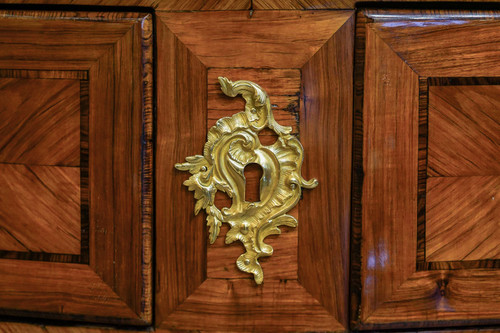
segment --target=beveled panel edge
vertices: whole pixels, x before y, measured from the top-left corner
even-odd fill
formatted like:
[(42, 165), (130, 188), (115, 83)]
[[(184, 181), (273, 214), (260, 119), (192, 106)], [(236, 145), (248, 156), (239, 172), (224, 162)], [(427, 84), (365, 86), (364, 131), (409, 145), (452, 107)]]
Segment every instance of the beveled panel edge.
[[(86, 22), (90, 21), (106, 23), (119, 23), (118, 32), (111, 36), (114, 40), (108, 38), (105, 43), (96, 47), (100, 52), (91, 53), (92, 57), (84, 60), (77, 59), (68, 64), (60, 63), (56, 66), (63, 70), (76, 71), (83, 70), (91, 72), (95, 64), (111, 55), (114, 47), (123, 37), (128, 38), (133, 35), (134, 43), (139, 42), (142, 47), (134, 47), (134, 65), (138, 59), (143, 66), (134, 67), (135, 73), (141, 75), (142, 80), (137, 82), (135, 90), (140, 94), (141, 108), (139, 114), (142, 121), (141, 127), (141, 142), (137, 141), (140, 148), (141, 166), (139, 180), (141, 184), (138, 196), (142, 199), (137, 207), (141, 215), (141, 250), (141, 267), (137, 267), (136, 271), (140, 271), (143, 278), (140, 282), (141, 298), (138, 302), (142, 308), (136, 314), (131, 308), (122, 310), (133, 312), (135, 316), (128, 316), (122, 318), (89, 314), (72, 316), (59, 315), (55, 313), (49, 314), (37, 311), (29, 313), (35, 317), (43, 317), (47, 318), (55, 316), (59, 319), (67, 319), (80, 321), (87, 320), (104, 323), (118, 323), (144, 326), (150, 324), (152, 320), (152, 239), (152, 161), (153, 127), (153, 67), (152, 54), (153, 50), (152, 21), (152, 14), (142, 13), (76, 12), (46, 11), (0, 10), (0, 19), (20, 19), (16, 15), (35, 20), (42, 19), (55, 21), (59, 19)], [(33, 68), (38, 68), (33, 61), (23, 61), (15, 61), (14, 68), (18, 68), (22, 71), (31, 72)], [(3, 314), (7, 315), (23, 315), (23, 310), (5, 310)], [(39, 67), (43, 71), (50, 71), (53, 67), (47, 66), (48, 62)], [(117, 281), (134, 281), (129, 279), (121, 279)], [(108, 283), (102, 282), (111, 288), (116, 289)], [(95, 76), (93, 82), (99, 81)], [(57, 263), (61, 265), (71, 265), (64, 263)], [(34, 261), (25, 261), (31, 263), (37, 263)], [(127, 302), (119, 300), (128, 306)], [(72, 18), (71, 15), (80, 15)], [(49, 261), (44, 264), (53, 264)], [(138, 27), (134, 29), (134, 25)]]
[[(354, 87), (354, 121), (353, 144), (353, 178), (351, 235), (350, 302), (350, 322), (351, 328), (357, 330), (403, 328), (417, 327), (418, 322), (407, 323), (403, 322), (395, 322), (384, 324), (362, 323), (359, 311), (361, 284), (360, 274), (361, 256), (360, 250), (362, 218), (361, 211), (361, 191), (364, 177), (363, 166), (363, 123), (362, 118), (364, 87), (365, 37), (366, 28), (368, 23), (375, 23), (387, 21), (403, 21), (412, 19), (412, 13), (420, 11), (416, 10), (361, 9), (357, 12), (356, 23), (355, 46)], [(454, 18), (467, 19), (495, 19), (500, 17), (500, 12), (479, 10), (478, 11), (462, 10), (453, 11), (448, 15), (449, 9), (440, 17), (441, 10), (422, 10), (414, 19), (430, 20), (444, 17), (450, 19)], [(490, 325), (498, 324), (500, 320), (471, 320), (433, 321), (424, 327), (443, 327), (480, 324)], [(450, 262), (449, 267), (457, 266), (455, 262)], [(430, 266), (439, 267), (438, 263), (431, 263)], [(490, 267), (493, 263), (485, 262), (485, 266)], [(362, 4), (367, 5), (367, 1)]]

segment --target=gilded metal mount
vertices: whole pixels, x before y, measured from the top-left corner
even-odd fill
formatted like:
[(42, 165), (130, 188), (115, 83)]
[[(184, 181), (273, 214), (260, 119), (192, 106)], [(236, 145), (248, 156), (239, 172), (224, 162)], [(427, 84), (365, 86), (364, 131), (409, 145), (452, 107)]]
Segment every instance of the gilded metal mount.
[[(245, 80), (233, 82), (223, 77), (219, 77), (222, 91), (228, 96), (233, 97), (240, 95), (246, 100), (245, 110), (230, 117), (221, 118), (208, 132), (203, 154), (187, 157), (185, 163), (174, 165), (179, 170), (188, 171), (193, 175), (183, 183), (190, 191), (194, 191), (194, 196), (197, 200), (194, 211), (197, 215), (202, 208), (206, 210), (210, 243), (214, 243), (219, 233), (222, 222), (228, 223), (231, 227), (226, 236), (225, 243), (229, 244), (237, 240), (243, 243), (246, 251), (236, 261), (237, 267), (242, 271), (253, 274), (256, 284), (263, 283), (263, 271), (258, 261), (260, 257), (271, 256), (274, 249), (263, 241), (267, 236), (281, 233), (279, 226), (297, 227), (298, 222), (293, 216), (285, 214), (298, 203), (301, 196), (301, 188), (315, 188), (318, 184), (317, 179), (304, 180), (301, 175), (301, 167), (303, 160), (303, 148), (298, 139), (290, 134), (292, 128), (279, 125), (274, 118), (269, 98), (264, 90), (257, 84)], [(244, 167), (251, 163), (257, 163), (262, 167), (263, 173), (260, 183), (260, 201), (256, 202), (245, 201), (245, 186)], [(264, 146), (260, 143), (258, 133), (267, 126), (279, 136), (276, 142), (269, 146)], [(225, 192), (232, 200), (231, 207), (220, 210), (213, 204), (217, 190)]]

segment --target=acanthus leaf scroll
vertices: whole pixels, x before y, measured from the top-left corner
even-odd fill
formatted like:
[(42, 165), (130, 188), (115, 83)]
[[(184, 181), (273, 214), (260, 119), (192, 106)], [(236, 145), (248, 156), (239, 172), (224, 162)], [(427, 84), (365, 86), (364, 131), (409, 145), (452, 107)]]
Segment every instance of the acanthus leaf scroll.
[[(265, 275), (257, 259), (273, 255), (273, 248), (263, 241), (267, 236), (281, 233), (280, 226), (296, 227), (298, 223), (295, 217), (287, 214), (298, 202), (301, 196), (302, 188), (314, 189), (318, 184), (316, 178), (306, 181), (301, 174), (304, 151), (298, 139), (291, 134), (292, 128), (282, 126), (275, 121), (268, 95), (260, 86), (253, 82), (244, 80), (233, 82), (224, 77), (219, 77), (221, 88), (224, 94), (230, 97), (242, 96), (246, 101), (245, 110), (230, 117), (221, 118), (209, 131), (202, 155), (188, 156), (185, 163), (179, 163), (174, 166), (179, 170), (188, 171), (193, 175), (183, 183), (194, 195), (196, 200), (194, 212), (198, 214), (202, 209), (206, 210), (210, 244), (214, 243), (219, 234), (222, 223), (229, 223), (230, 229), (226, 235), (225, 243), (230, 244), (237, 240), (243, 243), (246, 251), (236, 261), (237, 266), (241, 271), (253, 274), (255, 282), (261, 284)], [(260, 201), (256, 202), (245, 201), (245, 184), (244, 167), (251, 163), (257, 163), (262, 167), (263, 173), (260, 183)], [(274, 131), (279, 136), (274, 144), (267, 146), (261, 144), (258, 135), (260, 131), (266, 127)], [(214, 205), (215, 194), (218, 190), (224, 192), (232, 199), (232, 206), (220, 210)]]

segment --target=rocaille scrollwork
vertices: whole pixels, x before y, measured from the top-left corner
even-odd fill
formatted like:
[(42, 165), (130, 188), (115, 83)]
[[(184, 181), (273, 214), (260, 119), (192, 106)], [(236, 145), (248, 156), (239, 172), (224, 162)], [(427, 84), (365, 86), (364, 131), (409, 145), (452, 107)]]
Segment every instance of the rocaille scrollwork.
[[(194, 211), (197, 215), (202, 208), (206, 210), (210, 243), (214, 243), (219, 233), (222, 223), (228, 223), (231, 227), (226, 236), (225, 243), (229, 244), (237, 240), (243, 243), (246, 250), (236, 261), (237, 267), (242, 271), (253, 274), (256, 284), (263, 283), (263, 271), (258, 261), (259, 257), (272, 256), (273, 248), (263, 241), (267, 236), (281, 233), (279, 226), (297, 227), (298, 221), (292, 216), (287, 214), (297, 203), (301, 196), (301, 187), (314, 189), (318, 184), (316, 178), (306, 182), (301, 175), (301, 167), (303, 160), (303, 148), (297, 138), (290, 134), (293, 128), (282, 126), (275, 121), (268, 96), (260, 86), (250, 81), (239, 81), (233, 82), (223, 77), (219, 77), (222, 91), (228, 96), (233, 97), (240, 95), (246, 100), (245, 110), (230, 117), (221, 118), (209, 131), (202, 155), (188, 156), (185, 163), (174, 165), (179, 170), (188, 171), (193, 175), (183, 183), (190, 191), (194, 191), (194, 196), (197, 200)], [(262, 167), (263, 173), (260, 183), (260, 201), (256, 202), (245, 201), (245, 184), (244, 167), (251, 163), (257, 163)], [(268, 147), (260, 143), (258, 133), (267, 126), (279, 136), (276, 142)], [(226, 193), (232, 200), (231, 207), (220, 210), (214, 205), (215, 194), (218, 190)]]

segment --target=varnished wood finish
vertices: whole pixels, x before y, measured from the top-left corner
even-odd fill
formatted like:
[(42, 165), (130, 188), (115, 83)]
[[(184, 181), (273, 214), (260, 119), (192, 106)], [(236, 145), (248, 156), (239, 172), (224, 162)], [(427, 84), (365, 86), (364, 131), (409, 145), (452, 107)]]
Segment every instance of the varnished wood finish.
[(417, 160), (418, 110), (418, 76), (369, 27), (366, 33), (366, 52), (363, 127), (363, 160), (365, 174), (362, 191), (362, 214), (363, 218), (362, 231), (363, 236), (362, 253), (363, 262), (361, 279), (364, 290), (370, 291), (362, 294), (361, 303), (362, 320), (365, 321), (377, 307), (380, 299), (384, 300), (390, 297), (404, 281), (410, 277), (415, 269), (416, 247), (416, 220)]
[(311, 58), (330, 37), (334, 31), (340, 28), (351, 15), (351, 11), (342, 11), (334, 15), (327, 11), (319, 11), (303, 12), (257, 11), (249, 18), (246, 11), (236, 12), (223, 11), (221, 12), (175, 13), (161, 13), (160, 18), (186, 47), (192, 51), (205, 66), (210, 67), (291, 68), (299, 68)]
[(428, 175), (433, 176), (445, 176), (500, 175), (500, 164), (498, 159), (500, 155), (500, 97), (500, 85), (478, 85), (472, 86), (466, 85), (450, 86), (429, 86), (429, 115), (428, 125), (429, 129), (428, 142)]
[(469, 177), (432, 177), (427, 180), (426, 227), (426, 261), (451, 261), (493, 259), (500, 259), (500, 229), (498, 225), (500, 214), (500, 205), (498, 201), (500, 197), (500, 176), (473, 176)]
[(156, 283), (155, 288), (156, 320), (157, 326), (166, 321), (167, 316), (171, 313), (193, 293), (205, 279), (206, 253), (207, 237), (204, 226), (204, 218), (202, 214), (195, 217), (193, 211), (194, 199), (191, 193), (184, 190), (183, 184), (184, 178), (179, 175), (174, 177), (174, 164), (195, 153), (196, 147), (202, 147), (205, 141), (207, 88), (206, 69), (196, 57), (161, 21), (157, 19), (157, 28), (158, 54), (164, 61), (158, 62), (157, 79), (158, 102), (156, 157), (157, 206), (156, 211)]
[[(365, 4), (371, 1), (375, 7), (378, 2), (394, 2), (397, 0), (369, 0), (365, 1), (347, 0), (253, 0), (252, 2), (254, 10), (299, 10), (297, 9), (306, 10), (329, 9), (344, 9), (364, 7), (371, 4)], [(398, 0), (396, 6), (401, 6), (401, 2), (409, 2), (409, 0)], [(486, 2), (493, 2), (496, 0), (486, 0)], [(422, 2), (429, 2), (434, 0), (425, 0)], [(444, 0), (445, 3), (453, 0)], [(472, 0), (476, 2), (480, 0)], [(359, 4), (359, 2), (363, 2), (363, 4)]]
[(127, 7), (138, 6), (148, 8), (153, 8), (157, 10), (180, 11), (193, 11), (232, 10), (248, 10), (251, 6), (251, 0), (1, 0), (0, 4), (38, 4), (45, 5), (49, 4), (56, 5), (79, 5), (102, 6), (129, 6)]
[(53, 323), (49, 325), (43, 324), (32, 324), (4, 321), (6, 322), (0, 322), (0, 331), (3, 333), (74, 333), (126, 333), (151, 332), (151, 329), (131, 329), (127, 328), (123, 329), (118, 329), (111, 327), (90, 327), (90, 325), (82, 325), (82, 324), (75, 326), (64, 326)]
[[(1, 246), (0, 258), (85, 263), (89, 261), (88, 181), (88, 71), (64, 71), (0, 69), (0, 78), (3, 82), (1, 110), (3, 139), (0, 165), (11, 166), (29, 172), (19, 173), (29, 177), (13, 177), (10, 183), (14, 187), (6, 187), (3, 196), (3, 241), (11, 244), (13, 240), (5, 237), (7, 233), (17, 234), (13, 238), (23, 239), (32, 244), (24, 244), (24, 249)], [(35, 245), (39, 239), (42, 243), (44, 248)], [(43, 175), (36, 174), (34, 170), (43, 170)], [(13, 172), (5, 172), (6, 177), (13, 176)], [(70, 183), (65, 174), (72, 175)], [(69, 242), (73, 244), (72, 249), (67, 247)], [(30, 179), (31, 173), (36, 179)]]
[[(431, 177), (456, 175), (467, 167), (466, 163), (453, 162), (456, 156), (469, 156), (466, 147), (487, 136), (494, 138), (482, 148), (477, 146), (474, 158), (487, 154), (499, 146), (489, 127), (495, 127), (496, 120), (484, 121), (499, 105), (495, 86), (484, 87), (493, 81), (487, 78), (500, 76), (499, 67), (493, 64), (500, 61), (498, 50), (498, 21), (493, 14), (473, 12), (393, 12), (372, 10), (359, 15), (357, 30), (354, 166), (355, 165), (352, 238), (352, 325), (358, 329), (489, 324), (500, 322), (499, 273), (495, 258), (497, 242), (494, 227), (490, 227), (493, 241), (488, 239), (484, 229), (498, 222), (498, 207), (492, 198), (498, 191), (497, 175), (489, 173), (487, 158), (478, 161), (479, 169), (485, 169), (485, 173), (465, 172), (458, 177)], [(433, 174), (432, 165), (443, 170)], [(458, 137), (464, 144), (456, 144)]]
[[(29, 130), (41, 138), (35, 148), (17, 156), (13, 153), (25, 139), (12, 136), (8, 143), (13, 146), (0, 162), (11, 157), (25, 169), (32, 169), (46, 188), (39, 188), (32, 178), (23, 178), (24, 188), (16, 187), (16, 193), (35, 203), (29, 208), (43, 214), (38, 219), (49, 216), (51, 227), (64, 231), (67, 224), (76, 222), (81, 231), (78, 245), (71, 245), (71, 249), (57, 249), (65, 244), (64, 239), (53, 232), (25, 231), (34, 238), (51, 243), (49, 248), (40, 247), (40, 251), (65, 252), (58, 258), (43, 252), (30, 257), (3, 255), (0, 261), (0, 313), (4, 314), (123, 323), (146, 324), (151, 320), (151, 207), (152, 99), (151, 16), (146, 14), (112, 13), (9, 11), (0, 13), (0, 80), (7, 80), (31, 90), (24, 112), (33, 114), (17, 133)], [(71, 195), (65, 195), (64, 180), (56, 171), (73, 180)], [(10, 222), (21, 228), (26, 221), (18, 210)], [(86, 259), (72, 265), (71, 253), (86, 254)], [(69, 164), (74, 170), (62, 172), (65, 167), (44, 166), (47, 164)], [(63, 199), (80, 198), (69, 210)], [(72, 151), (63, 158), (56, 154), (66, 149)], [(65, 138), (66, 131), (72, 138), (76, 133), (76, 142)], [(66, 129), (65, 118), (70, 119), (71, 127)], [(64, 263), (42, 262), (37, 260), (62, 261)], [(17, 126), (19, 120), (11, 120), (11, 126)], [(71, 233), (78, 233), (73, 225)], [(54, 133), (62, 137), (53, 138)]]
[(497, 234), (500, 205), (496, 200), (500, 187), (497, 179), (500, 175), (497, 159), (500, 153), (500, 111), (498, 78), (464, 78), (434, 79), (430, 78), (428, 90), (428, 153), (426, 161), (427, 169), (426, 219), (424, 240), (426, 261), (433, 265), (448, 264), (450, 268), (499, 267), (498, 252), (500, 248), (500, 240)]
[[(329, 331), (345, 330), (347, 326), (347, 263), (350, 172), (351, 89), (353, 12), (320, 12), (256, 12), (250, 17), (244, 12), (184, 13), (160, 13), (158, 21), (158, 53), (161, 60), (158, 70), (158, 142), (156, 159), (157, 175), (157, 275), (156, 296), (157, 326), (164, 330), (267, 331), (285, 330), (296, 331), (318, 330)], [(305, 163), (302, 172), (321, 181), (317, 190), (304, 192), (304, 198), (321, 189), (315, 196), (290, 213), (299, 219), (298, 229), (283, 229), (281, 236), (269, 237), (268, 243), (274, 247), (274, 256), (262, 260), (265, 277), (263, 285), (257, 286), (250, 277), (240, 272), (235, 265), (235, 258), (242, 252), (239, 244), (225, 245), (222, 238), (228, 227), (223, 227), (215, 244), (207, 246), (204, 215), (193, 216), (194, 201), (191, 193), (181, 184), (187, 176), (174, 170), (174, 164), (191, 155), (200, 154), (206, 139), (206, 132), (218, 118), (231, 115), (242, 110), (245, 104), (241, 99), (224, 97), (217, 82), (217, 76), (226, 76), (232, 80), (251, 80), (260, 85), (269, 93), (276, 117), (281, 124), (292, 126), (294, 135), (299, 135), (305, 147)], [(256, 168), (245, 173), (250, 186), (258, 184), (259, 174)], [(216, 198), (217, 206), (228, 206), (229, 200), (221, 196)], [(259, 135), (263, 142), (274, 139), (270, 132)], [(252, 187), (248, 194), (257, 199), (258, 187)]]
[(0, 73), (0, 139), (0, 163), (14, 163), (67, 166), (80, 166), (80, 80), (54, 79), (32, 79), (24, 77), (6, 77), (5, 73)]
[(13, 164), (0, 164), (0, 196), (1, 200), (0, 205), (1, 218), (0, 223), (0, 234), (11, 237), (9, 243), (0, 242), (0, 250), (27, 252), (38, 252), (72, 254), (80, 254), (81, 232), (80, 219), (80, 188), (79, 183), (80, 173), (77, 168), (41, 166), (33, 166)]
[[(207, 279), (172, 315), (168, 317), (169, 327), (174, 330), (189, 327), (196, 330), (207, 331), (252, 331), (258, 326), (260, 332), (293, 331), (331, 331), (333, 327), (339, 329), (339, 325), (317, 300), (312, 297), (300, 284), (297, 280), (273, 280), (256, 287), (253, 281), (249, 279), (228, 280), (224, 279)], [(198, 320), (192, 320), (195, 313)]]
[(318, 188), (305, 194), (299, 204), (299, 267), (299, 279), (306, 290), (322, 304), (346, 328), (348, 323), (344, 321), (347, 312), (347, 298), (345, 293), (348, 287), (348, 265), (351, 173), (352, 125), (352, 58), (354, 19), (350, 18), (302, 68), (302, 92), (301, 99), (300, 138), (307, 155), (303, 165), (305, 178), (317, 177), (319, 183)]
[[(65, 5), (82, 5), (105, 6), (139, 6), (154, 9), (160, 11), (204, 11), (227, 10), (304, 10), (331, 9), (354, 9), (360, 1), (352, 0), (0, 0), (1, 4), (42, 4)], [(364, 2), (373, 2), (375, 6), (377, 2), (397, 2), (396, 7), (402, 2), (414, 2), (411, 0), (369, 0)], [(496, 2), (496, 0), (459, 0), (458, 2)], [(457, 2), (456, 0), (444, 0), (441, 2)], [(424, 2), (436, 2), (433, 0), (424, 0)]]
[(276, 10), (299, 10), (332, 9), (337, 9), (354, 8), (355, 4), (355, 0), (337, 0), (333, 1), (325, 0), (253, 0), (252, 3), (254, 9), (258, 10), (263, 9), (267, 10), (271, 9)]

